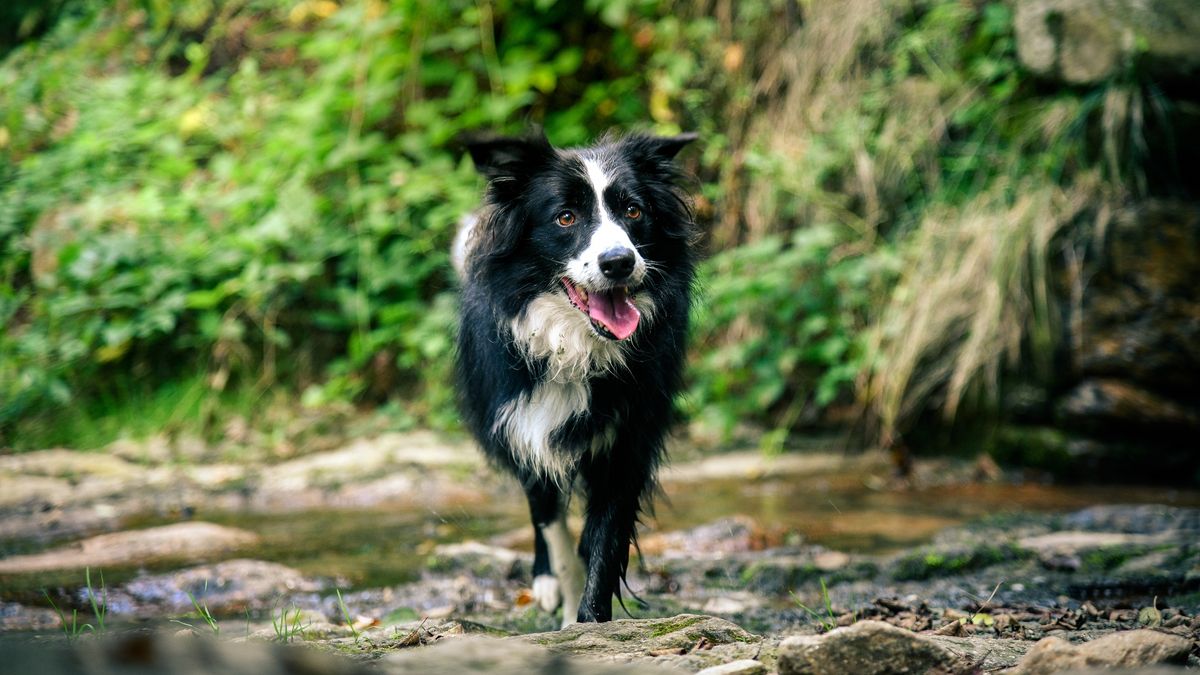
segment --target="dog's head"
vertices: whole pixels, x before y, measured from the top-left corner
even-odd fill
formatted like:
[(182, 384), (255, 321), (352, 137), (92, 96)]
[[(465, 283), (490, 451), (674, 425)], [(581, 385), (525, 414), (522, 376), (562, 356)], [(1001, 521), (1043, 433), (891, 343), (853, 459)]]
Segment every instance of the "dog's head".
[(507, 285), (490, 291), (507, 300), (509, 311), (518, 312), (522, 303), (541, 293), (560, 293), (589, 320), (595, 335), (608, 340), (623, 340), (634, 334), (642, 319), (637, 300), (642, 294), (653, 300), (674, 267), (691, 265), (688, 250), (694, 227), (689, 207), (679, 186), (680, 172), (673, 161), (676, 154), (697, 137), (693, 134), (665, 137), (633, 135), (578, 149), (555, 149), (541, 133), (521, 138), (475, 138), (466, 142), (477, 169), (488, 179), (487, 208), (473, 256), (489, 281)]

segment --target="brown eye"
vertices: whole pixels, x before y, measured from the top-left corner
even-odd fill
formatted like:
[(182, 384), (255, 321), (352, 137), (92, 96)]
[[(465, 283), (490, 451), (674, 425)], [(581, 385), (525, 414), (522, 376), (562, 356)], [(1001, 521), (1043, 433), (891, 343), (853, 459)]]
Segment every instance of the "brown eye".
[(625, 216), (630, 219), (635, 220), (640, 218), (642, 214), (641, 210), (635, 205), (631, 204), (632, 205), (627, 206)]
[(576, 223), (576, 216), (570, 211), (562, 211), (556, 218), (556, 222), (563, 227), (569, 227)]

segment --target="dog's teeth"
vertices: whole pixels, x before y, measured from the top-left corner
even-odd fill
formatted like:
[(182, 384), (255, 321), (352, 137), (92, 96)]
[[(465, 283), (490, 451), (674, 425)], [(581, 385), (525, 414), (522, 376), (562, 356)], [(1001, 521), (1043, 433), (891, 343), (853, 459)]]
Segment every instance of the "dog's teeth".
[(579, 287), (578, 290), (581, 298), (586, 302), (589, 297), (585, 288)]

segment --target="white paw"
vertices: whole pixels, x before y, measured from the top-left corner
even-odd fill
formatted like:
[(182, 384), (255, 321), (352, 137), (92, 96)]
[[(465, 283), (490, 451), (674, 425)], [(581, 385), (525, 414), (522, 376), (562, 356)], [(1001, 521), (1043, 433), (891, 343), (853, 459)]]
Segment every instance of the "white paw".
[(559, 605), (562, 599), (559, 583), (556, 577), (549, 575), (539, 575), (533, 580), (532, 593), (534, 599), (542, 609), (548, 612), (554, 611)]

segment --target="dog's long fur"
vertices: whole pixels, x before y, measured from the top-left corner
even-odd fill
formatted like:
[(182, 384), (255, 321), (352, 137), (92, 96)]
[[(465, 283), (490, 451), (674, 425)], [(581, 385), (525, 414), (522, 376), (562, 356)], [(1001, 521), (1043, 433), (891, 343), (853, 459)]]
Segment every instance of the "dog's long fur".
[[(490, 458), (519, 479), (527, 495), (535, 531), (534, 594), (548, 611), (563, 602), (563, 623), (609, 620), (627, 568), (639, 513), (648, 506), (681, 374), (694, 269), (694, 223), (674, 157), (695, 135), (662, 138), (640, 135), (605, 140), (585, 149), (555, 149), (540, 133), (523, 138), (473, 139), (466, 146), (489, 185), (481, 211), (463, 222), (452, 254), (463, 284), (456, 373), (464, 420)], [(577, 550), (566, 526), (567, 501), (576, 488), (586, 497), (585, 522)]]

